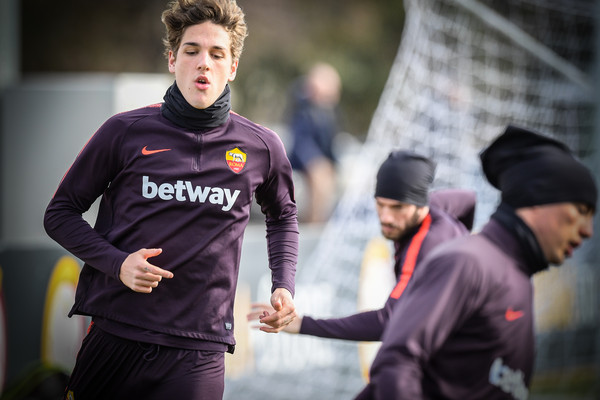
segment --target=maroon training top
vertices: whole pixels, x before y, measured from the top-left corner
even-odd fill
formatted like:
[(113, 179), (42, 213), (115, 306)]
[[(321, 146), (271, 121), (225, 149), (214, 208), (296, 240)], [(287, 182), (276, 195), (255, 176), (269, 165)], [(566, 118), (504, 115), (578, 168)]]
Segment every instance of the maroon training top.
[[(116, 115), (103, 124), (80, 153), (60, 184), (46, 211), (44, 225), (49, 235), (85, 263), (78, 284), (75, 303), (70, 314), (90, 315), (107, 331), (130, 339), (185, 348), (202, 349), (233, 349), (233, 308), (243, 236), (254, 195), (266, 217), (269, 260), (274, 288), (287, 288), (293, 295), (298, 246), (298, 231), (291, 168), (282, 143), (275, 133), (232, 112), (226, 122), (218, 127), (201, 130), (185, 129), (162, 116), (159, 104)], [(129, 254), (143, 248), (163, 248), (162, 254), (148, 260), (153, 264), (173, 272), (174, 278), (165, 280), (150, 294), (135, 293), (119, 280), (120, 265)], [(97, 220), (93, 229), (81, 216), (102, 195)]]

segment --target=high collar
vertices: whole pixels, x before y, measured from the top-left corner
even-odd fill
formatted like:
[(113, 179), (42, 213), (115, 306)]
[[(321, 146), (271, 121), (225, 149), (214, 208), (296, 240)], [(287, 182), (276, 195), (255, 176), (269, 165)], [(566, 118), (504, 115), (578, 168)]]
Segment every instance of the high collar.
[(501, 226), (509, 233), (511, 238), (505, 238), (499, 239), (492, 233), (493, 229), (488, 228), (489, 224), (482, 230), (483, 234), (495, 242), (509, 253), (517, 252), (522, 257), (522, 263), (519, 263), (522, 270), (529, 276), (547, 268), (549, 264), (545, 257), (537, 239), (534, 233), (529, 227), (515, 212), (513, 208), (502, 202), (491, 218), (492, 222), (496, 222)]
[(161, 109), (163, 116), (175, 124), (184, 128), (194, 130), (212, 128), (222, 125), (228, 120), (231, 108), (230, 89), (227, 84), (223, 92), (213, 104), (205, 109), (198, 109), (191, 106), (183, 96), (175, 82), (166, 92)]

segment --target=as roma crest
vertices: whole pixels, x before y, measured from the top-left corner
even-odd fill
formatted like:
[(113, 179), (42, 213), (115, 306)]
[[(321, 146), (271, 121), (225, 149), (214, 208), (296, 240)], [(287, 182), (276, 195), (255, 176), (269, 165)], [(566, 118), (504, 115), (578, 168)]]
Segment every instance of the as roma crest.
[(234, 149), (226, 151), (226, 161), (229, 167), (233, 172), (238, 173), (244, 168), (246, 161), (246, 153), (242, 152), (238, 147), (234, 148)]

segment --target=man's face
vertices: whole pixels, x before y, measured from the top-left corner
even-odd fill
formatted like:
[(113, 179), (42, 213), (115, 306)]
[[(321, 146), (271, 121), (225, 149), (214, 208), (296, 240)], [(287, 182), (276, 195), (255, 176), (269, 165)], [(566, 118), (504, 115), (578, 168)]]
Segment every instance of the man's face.
[(521, 209), (517, 211), (534, 232), (548, 263), (559, 265), (568, 257), (572, 256), (574, 250), (581, 245), (584, 239), (590, 238), (593, 234), (593, 220), (594, 212), (589, 206), (579, 203), (558, 203)]
[(227, 83), (234, 80), (237, 70), (238, 60), (233, 61), (230, 48), (231, 39), (224, 27), (210, 22), (204, 22), (200, 24), (190, 26), (185, 29), (177, 54), (169, 51), (169, 71), (174, 74), (177, 85), (187, 102), (195, 108), (204, 109), (212, 105), (222, 93)]
[(376, 197), (376, 208), (379, 218), (382, 233), (385, 238), (392, 240), (399, 240), (408, 231), (421, 223), (427, 212), (425, 207), (418, 207), (412, 204), (405, 203), (395, 200), (380, 197)]

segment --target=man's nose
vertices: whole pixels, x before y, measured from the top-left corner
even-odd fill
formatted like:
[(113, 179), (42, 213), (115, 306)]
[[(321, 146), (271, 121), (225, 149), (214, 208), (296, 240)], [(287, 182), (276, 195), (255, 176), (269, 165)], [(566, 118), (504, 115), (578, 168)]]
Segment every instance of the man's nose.
[(200, 53), (198, 56), (197, 63), (197, 69), (202, 70), (207, 70), (209, 67), (209, 55), (204, 53)]
[(580, 235), (584, 238), (589, 238), (593, 236), (593, 216), (589, 215), (591, 216), (586, 216), (580, 230)]
[(388, 208), (384, 207), (380, 208), (379, 217), (381, 223), (389, 223), (394, 220), (392, 214)]

